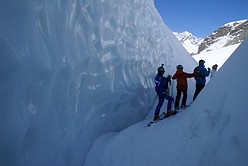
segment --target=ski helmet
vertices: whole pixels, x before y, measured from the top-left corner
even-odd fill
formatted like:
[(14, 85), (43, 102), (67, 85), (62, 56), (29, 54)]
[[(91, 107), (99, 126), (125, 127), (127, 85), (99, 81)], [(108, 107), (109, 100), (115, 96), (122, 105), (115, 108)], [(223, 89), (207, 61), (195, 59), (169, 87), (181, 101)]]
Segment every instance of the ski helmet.
[(217, 70), (218, 65), (216, 64), (211, 67), (216, 70)]
[(177, 65), (177, 67), (176, 68), (180, 70), (183, 70), (183, 66), (181, 65)]
[(201, 59), (200, 61), (199, 59), (199, 64), (204, 64), (205, 62), (205, 61)]
[(157, 71), (160, 72), (165, 72), (165, 70), (163, 66), (165, 65), (163, 64), (161, 64), (161, 66), (157, 68)]

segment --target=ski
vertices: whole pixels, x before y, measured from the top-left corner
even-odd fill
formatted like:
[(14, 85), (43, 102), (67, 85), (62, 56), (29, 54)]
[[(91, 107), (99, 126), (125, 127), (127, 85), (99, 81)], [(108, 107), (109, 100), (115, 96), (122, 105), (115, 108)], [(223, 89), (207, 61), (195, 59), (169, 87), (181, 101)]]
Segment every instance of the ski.
[(178, 112), (182, 110), (187, 109), (189, 107), (190, 107), (191, 104), (187, 105), (178, 109), (175, 110), (178, 111)]
[(160, 121), (167, 118), (177, 114), (178, 112), (179, 111), (174, 111), (172, 115), (168, 116), (165, 114), (164, 114), (156, 120), (151, 121), (147, 123), (147, 127), (151, 126), (151, 125)]
[(155, 121), (153, 120), (147, 123), (147, 127), (149, 127), (153, 124), (158, 122), (162, 120), (172, 116), (175, 115), (185, 109), (189, 107), (191, 105), (188, 105), (182, 108), (180, 108), (175, 111), (174, 110), (174, 114), (169, 116), (166, 116), (166, 114), (164, 114), (161, 116), (156, 120)]

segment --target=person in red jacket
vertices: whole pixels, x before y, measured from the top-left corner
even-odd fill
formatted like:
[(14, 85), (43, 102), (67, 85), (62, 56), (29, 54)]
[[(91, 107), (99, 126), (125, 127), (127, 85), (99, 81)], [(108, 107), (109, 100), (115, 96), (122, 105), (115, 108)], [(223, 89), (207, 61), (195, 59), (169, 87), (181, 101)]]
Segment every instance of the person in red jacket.
[(177, 94), (175, 102), (175, 109), (179, 109), (179, 102), (181, 97), (181, 93), (183, 93), (183, 97), (182, 101), (181, 108), (186, 107), (187, 93), (188, 84), (187, 82), (187, 78), (191, 78), (194, 77), (194, 73), (192, 73), (190, 74), (183, 71), (183, 67), (182, 65), (178, 65), (177, 67), (177, 71), (176, 72), (173, 76), (172, 79), (175, 80), (176, 78), (177, 82)]

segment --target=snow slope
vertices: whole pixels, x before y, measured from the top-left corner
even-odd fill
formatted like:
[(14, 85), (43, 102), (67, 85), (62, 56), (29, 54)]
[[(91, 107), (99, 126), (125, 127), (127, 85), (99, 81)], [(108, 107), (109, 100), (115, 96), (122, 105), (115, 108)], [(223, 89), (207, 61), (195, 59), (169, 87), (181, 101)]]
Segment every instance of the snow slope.
[[(238, 47), (240, 44), (241, 43), (237, 44), (221, 48), (213, 50), (214, 51), (204, 51), (200, 53), (193, 56), (193, 57), (198, 63), (200, 59), (206, 60), (205, 61), (205, 67), (209, 67), (211, 70), (213, 65), (217, 64), (218, 66), (217, 70), (221, 68), (222, 66), (232, 54)], [(209, 81), (210, 77), (208, 77), (206, 78), (207, 82)]]
[(212, 51), (204, 51), (200, 53), (193, 56), (193, 57), (197, 62), (201, 59), (204, 59), (205, 61), (205, 66), (208, 67), (212, 68), (213, 65), (216, 64), (218, 65), (218, 68), (220, 68), (232, 54), (238, 47), (241, 44), (237, 44), (233, 45), (217, 49), (216, 49)]
[[(136, 165), (149, 166), (153, 165), (160, 166), (168, 165), (179, 166), (224, 166), (246, 166), (248, 162), (247, 156), (248, 150), (248, 126), (246, 106), (248, 90), (247, 85), (248, 77), (244, 72), (248, 70), (247, 62), (248, 40), (245, 40), (227, 61), (217, 73), (215, 77), (209, 82), (192, 105), (188, 108), (177, 115), (155, 124), (147, 129), (146, 124), (148, 119), (132, 126), (119, 133), (115, 133), (104, 135), (95, 143), (88, 156), (86, 162), (85, 166), (95, 166), (99, 165), (104, 166), (138, 166)], [(238, 81), (241, 79), (240, 75), (242, 75), (242, 81)]]
[(192, 66), (197, 65), (194, 60), (181, 45), (169, 29), (164, 24), (154, 5), (153, 0), (131, 0), (119, 1), (111, 0), (107, 1), (103, 0), (58, 0), (54, 1), (48, 0), (31, 1), (27, 0), (12, 0), (10, 1), (0, 1), (0, 49), (1, 53), (0, 70), (0, 165), (7, 166), (76, 166), (83, 165), (88, 152), (95, 141), (104, 134), (111, 132), (119, 132), (127, 127), (144, 119), (153, 105), (151, 101), (155, 98), (153, 79), (157, 67), (164, 62), (166, 69), (166, 74), (171, 74), (175, 71), (175, 67), (179, 62), (184, 66), (185, 70), (192, 71)]

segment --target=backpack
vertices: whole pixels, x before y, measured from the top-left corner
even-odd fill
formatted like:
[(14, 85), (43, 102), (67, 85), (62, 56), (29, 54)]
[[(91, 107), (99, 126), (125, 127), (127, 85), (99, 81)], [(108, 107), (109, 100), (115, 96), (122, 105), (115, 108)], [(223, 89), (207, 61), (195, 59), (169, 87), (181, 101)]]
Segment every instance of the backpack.
[(202, 79), (200, 71), (200, 67), (198, 65), (194, 70), (195, 77), (194, 75), (195, 80), (201, 80)]

